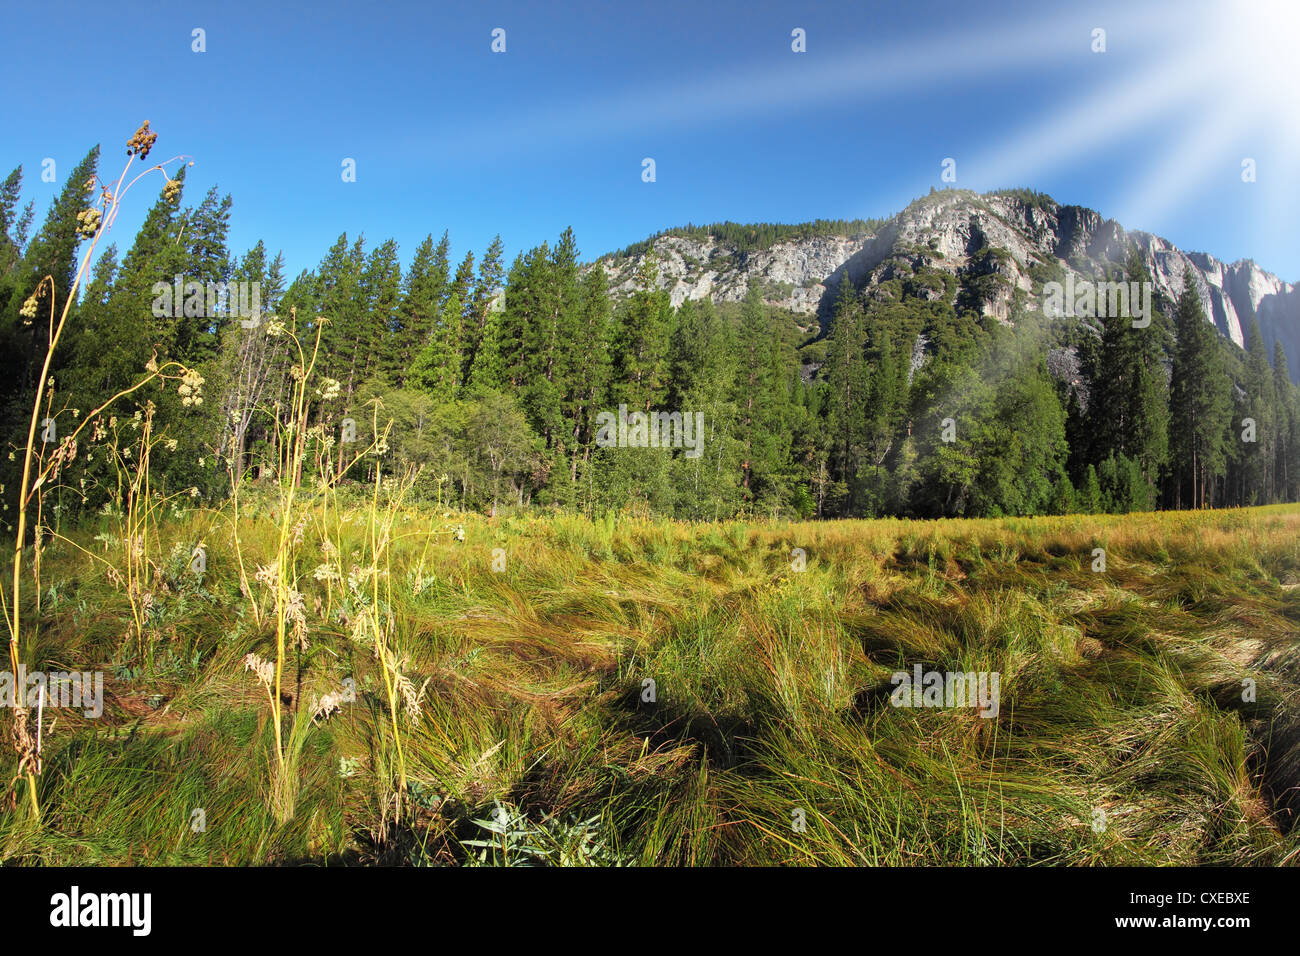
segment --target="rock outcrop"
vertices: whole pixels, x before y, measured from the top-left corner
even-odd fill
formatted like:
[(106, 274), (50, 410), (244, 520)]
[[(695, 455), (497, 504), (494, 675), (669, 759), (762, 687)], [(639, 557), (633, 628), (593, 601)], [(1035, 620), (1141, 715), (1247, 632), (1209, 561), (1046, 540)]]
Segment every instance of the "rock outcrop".
[[(1182, 291), (1185, 267), (1190, 266), (1208, 319), (1236, 345), (1243, 346), (1252, 313), (1256, 316), (1270, 354), (1275, 341), (1283, 342), (1293, 378), (1300, 380), (1300, 287), (1266, 272), (1249, 259), (1226, 264), (1205, 253), (1183, 252), (1161, 237), (1127, 229), (1088, 208), (1058, 204), (1045, 196), (1016, 192), (979, 195), (963, 190), (944, 190), (915, 201), (869, 235), (820, 236), (775, 243), (765, 249), (743, 253), (713, 237), (659, 236), (652, 245), (659, 271), (659, 285), (669, 291), (673, 304), (710, 297), (716, 302), (741, 301), (751, 281), (758, 281), (766, 302), (797, 314), (818, 314), (824, 323), (842, 276), (868, 292), (891, 278), (909, 278), (922, 268), (929, 274), (950, 273), (968, 290), (976, 277), (980, 309), (1007, 322), (1017, 289), (1027, 310), (1041, 308), (1042, 277), (1052, 270), (1073, 272), (1080, 279), (1100, 279), (1106, 268), (1124, 264), (1130, 243), (1140, 248), (1152, 277), (1157, 307), (1167, 309)], [(603, 259), (614, 295), (630, 294), (642, 255)], [(913, 288), (913, 294), (948, 295), (947, 288)]]

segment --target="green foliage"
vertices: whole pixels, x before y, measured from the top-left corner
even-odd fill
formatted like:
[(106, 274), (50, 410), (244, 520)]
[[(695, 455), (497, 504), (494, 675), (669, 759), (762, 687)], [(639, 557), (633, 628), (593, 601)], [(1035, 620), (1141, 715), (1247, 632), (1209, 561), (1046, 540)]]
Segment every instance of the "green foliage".
[[(286, 663), (298, 793), (292, 817), (278, 820), (266, 800), (272, 730), (244, 657), (268, 646), (241, 593), (237, 552), (251, 569), (273, 562), (281, 529), (272, 512), (278, 495), (248, 495), (234, 541), (229, 509), (195, 509), (158, 525), (160, 575), (145, 657), (119, 654), (128, 596), (106, 573), (102, 545), (87, 527), (47, 547), (41, 633), (28, 666), (56, 670), (117, 660), (99, 720), (66, 708), (44, 726), (39, 822), (13, 810), (0, 815), (0, 861), (8, 865), (1013, 866), (1285, 865), (1300, 849), (1292, 816), (1294, 773), (1265, 759), (1294, 720), (1294, 591), (1282, 587), (1300, 573), (1300, 510), (1285, 506), (1210, 513), (982, 520), (702, 523), (502, 514), (496, 520), (429, 507), (404, 507), (394, 534), (382, 606), (395, 652), (422, 705), (401, 715), (409, 782), (400, 800), (392, 790), (383, 672), (371, 648), (355, 643), (328, 586), (309, 569), (368, 548), (367, 492), (344, 493), (307, 502), (299, 589), (305, 597), (306, 647)], [(970, 707), (894, 707), (892, 675), (918, 664), (929, 670), (1000, 674), (997, 714)], [(313, 707), (349, 682), (356, 692), (334, 714), (313, 719)], [(210, 558), (201, 582), (188, 568), (186, 554), (205, 539)], [(17, 759), (4, 747), (0, 772), (13, 778)], [(1242, 702), (1243, 681), (1257, 686), (1257, 701)], [(792, 548), (806, 551), (802, 571), (791, 568)], [(1106, 570), (1094, 571), (1094, 548), (1105, 550)], [(1257, 652), (1240, 654), (1243, 626)]]
[(1049, 194), (1026, 188), (1003, 188), (984, 194), (1015, 199), (1032, 209), (1045, 210), (1054, 210), (1058, 204)]
[[(1090, 458), (1098, 462), (1118, 457), (1122, 462), (1135, 462), (1148, 489), (1140, 494), (1126, 492), (1122, 497), (1125, 503), (1114, 510), (1145, 510), (1154, 506), (1155, 495), (1169, 458), (1169, 393), (1166, 384), (1165, 360), (1168, 343), (1165, 317), (1157, 312), (1146, 327), (1135, 328), (1130, 316), (1110, 316), (1104, 322), (1089, 418)], [(1128, 257), (1127, 276), (1128, 282), (1150, 283), (1150, 277), (1135, 247)]]
[[(1159, 309), (1149, 327), (1040, 324), (1010, 285), (1010, 252), (985, 244), (959, 274), (941, 267), (930, 245), (898, 252), (889, 278), (865, 294), (843, 279), (824, 334), (808, 336), (805, 318), (766, 305), (794, 293), (789, 284), (757, 284), (742, 302), (687, 301), (673, 308), (652, 256), (644, 256), (630, 294), (613, 297), (602, 265), (582, 266), (573, 230), (516, 256), (507, 272), (500, 236), (478, 257), (467, 250), (453, 269), (449, 235), (424, 237), (405, 270), (397, 243), (342, 233), (315, 267), (287, 282), (282, 261), (261, 241), (241, 257), (226, 248), (231, 200), (211, 189), (195, 207), (182, 205), (183, 167), (121, 259), (110, 245), (94, 264), (52, 367), (65, 417), (95, 407), (135, 381), (149, 362), (183, 361), (204, 377), (206, 397), (200, 405), (167, 388), (120, 397), (104, 416), (124, 420), (149, 410), (168, 451), (152, 468), (160, 487), (214, 501), (228, 494), (232, 478), (273, 476), (285, 436), (286, 406), (302, 357), (267, 330), (275, 322), (309, 339), (323, 320), (318, 369), (329, 384), (308, 397), (307, 426), (336, 441), (332, 460), (341, 482), (370, 482), (378, 469), (419, 469), (418, 492), (486, 511), (529, 506), (597, 513), (628, 510), (712, 520), (738, 516), (1012, 515), (1259, 503), (1300, 498), (1300, 400), (1280, 351), (1270, 359), (1254, 326), (1244, 361), (1232, 356), (1186, 294), (1172, 324)], [(49, 267), (63, 283), (74, 267), (80, 192), (98, 154), (92, 152), (70, 180), (30, 244), (19, 204), (21, 169), (0, 183), (0, 310), (9, 309), (4, 341), (15, 369), (2, 421), (12, 446), (20, 444), (31, 401), (33, 333), (16, 312), (37, 268)], [(721, 271), (778, 241), (873, 232), (877, 220), (823, 221), (794, 225), (722, 223), (661, 233), (719, 240), (714, 258), (691, 268)], [(205, 283), (258, 282), (264, 321), (249, 328), (226, 307), (211, 315), (151, 315), (154, 284), (180, 277)], [(703, 423), (699, 448), (601, 447), (596, 421), (625, 405), (625, 412), (672, 412)], [(109, 457), (84, 444), (87, 455), (59, 473), (60, 515), (98, 508), (120, 496)], [(341, 441), (345, 420), (373, 438), (375, 419), (390, 432), (384, 455), (354, 457)], [(1074, 350), (1078, 380), (1057, 388), (1043, 366), (1048, 351)], [(1058, 261), (1029, 269), (1038, 284), (1064, 277)], [(1000, 190), (1035, 209), (1051, 202), (1039, 193)], [(1128, 280), (1150, 279), (1134, 250), (1125, 268)], [(1240, 441), (1236, 422), (1254, 420), (1259, 441)], [(993, 303), (1006, 308), (1009, 324), (984, 314)], [(618, 255), (647, 252), (654, 237)], [(945, 420), (955, 423), (954, 440), (943, 440)]]
[(613, 259), (622, 259), (643, 255), (652, 250), (655, 239), (666, 236), (676, 236), (699, 240), (714, 238), (722, 245), (732, 248), (742, 257), (754, 252), (766, 250), (776, 243), (828, 236), (861, 236), (873, 233), (886, 221), (881, 219), (819, 220), (797, 224), (761, 223), (741, 224), (728, 221), (698, 226), (693, 224), (661, 231), (646, 239), (631, 245), (613, 254)]
[(1229, 448), (1228, 428), (1233, 408), (1231, 396), (1232, 383), (1225, 372), (1222, 340), (1207, 321), (1197, 292), (1193, 273), (1188, 268), (1183, 279), (1184, 287), (1177, 304), (1176, 317), (1177, 340), (1172, 375), (1170, 428), (1175, 462), (1175, 492), (1178, 502), (1201, 508), (1212, 504), (1212, 485), (1224, 474)]

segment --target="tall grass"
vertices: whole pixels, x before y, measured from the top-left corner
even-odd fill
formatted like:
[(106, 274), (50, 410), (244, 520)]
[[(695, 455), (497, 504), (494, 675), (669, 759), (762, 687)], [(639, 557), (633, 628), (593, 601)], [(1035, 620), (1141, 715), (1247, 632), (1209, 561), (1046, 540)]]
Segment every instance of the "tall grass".
[[(48, 343), (23, 455), (13, 553), (0, 599), (9, 629), (9, 668), (103, 670), (110, 674), (103, 717), (52, 709), (37, 735), (22, 691), (9, 718), (12, 749), (0, 757), (12, 812), (0, 818), (0, 860), (24, 862), (384, 862), (490, 864), (1279, 863), (1300, 859), (1300, 691), (1300, 509), (940, 522), (685, 523), (639, 516), (467, 515), (411, 504), (415, 473), (390, 474), (381, 405), (371, 403), (372, 441), (348, 450), (329, 424), (339, 384), (315, 374), (324, 319), (270, 321), (294, 357), (287, 406), (260, 410), (273, 424), (274, 481), (251, 483), (230, 452), (230, 499), (214, 510), (153, 487), (150, 463), (169, 437), (155, 430), (152, 402), (119, 421), (118, 408), (148, 384), (174, 382), (184, 404), (201, 403), (202, 376), (176, 363), (149, 362), (138, 380), (83, 417), (59, 403), (48, 373), (87, 265), (135, 181), (156, 137), (145, 124), (130, 141), (128, 166), (81, 219), (90, 246), (60, 315), (49, 276), (22, 310), (31, 319), (48, 300)], [(895, 708), (890, 676), (911, 668), (999, 674), (1002, 700), (995, 718), (964, 708)], [(46, 526), (46, 502), (84, 442), (111, 461), (116, 491), (101, 514), (72, 528)], [(43, 420), (74, 422), (52, 449), (36, 435)]]
[[(387, 476), (378, 449), (369, 486), (333, 481), (298, 493), (288, 519), (284, 484), (241, 490), (241, 520), (199, 508), (159, 523), (157, 548), (183, 554), (201, 536), (211, 543), (204, 591), (184, 575), (148, 617), (151, 640), (175, 660), (188, 633), (194, 668), (119, 678), (101, 722), (63, 714), (48, 741), (40, 834), (0, 822), (1, 855), (16, 861), (373, 862), (492, 864), (1258, 864), (1296, 862), (1296, 626), (1300, 610), (1300, 508), (1280, 507), (1217, 513), (985, 521), (701, 524), (435, 514), (407, 504), (411, 476)], [(48, 546), (41, 655), (82, 662), (107, 659), (132, 611), (90, 543), (73, 531)], [(892, 706), (890, 675), (918, 663), (932, 669), (1000, 672), (1000, 713)], [(240, 675), (243, 654), (281, 654), (283, 737), (276, 739), (275, 700)], [(277, 627), (280, 580), (306, 618), (305, 643)], [(254, 584), (262, 619), (241, 591), (240, 558), (251, 569), (284, 559), (282, 572)], [(222, 822), (197, 835), (183, 825), (197, 805)], [(141, 776), (154, 782), (147, 798), (123, 782)], [(1093, 547), (1106, 548), (1107, 571), (1093, 572)], [(281, 758), (291, 794), (276, 787)], [(239, 726), (229, 742), (209, 728)], [(197, 733), (206, 756), (192, 761)]]
[[(90, 241), (56, 319), (57, 289), (53, 276), (45, 275), (19, 312), (26, 319), (36, 321), (43, 300), (48, 306), (48, 337), (23, 449), (10, 586), (8, 593), (0, 585), (0, 603), (4, 608), (10, 634), (9, 651), (10, 673), (16, 677), (24, 660), (23, 593), (23, 567), (28, 543), (29, 519), (35, 515), (32, 567), (34, 582), (35, 627), (39, 627), (41, 580), (43, 486), (76, 458), (79, 437), (89, 424), (101, 428), (99, 415), (118, 401), (156, 380), (183, 379), (182, 388), (191, 388), (196, 374), (175, 362), (159, 367), (152, 359), (140, 380), (122, 390), (81, 420), (73, 431), (60, 439), (53, 453), (46, 459), (44, 429), (41, 446), (37, 446), (38, 426), (57, 421), (52, 415), (55, 387), (49, 372), (71, 309), (100, 240), (112, 227), (127, 192), (150, 172), (162, 172), (171, 190), (173, 184), (164, 167), (183, 158), (179, 156), (135, 172), (135, 166), (146, 159), (157, 137), (146, 121), (127, 143), (128, 161), (112, 186), (93, 177), (84, 185), (88, 195), (99, 189), (99, 198), (78, 216), (79, 234)], [(11, 737), (18, 760), (14, 781), (25, 780), (33, 820), (40, 817), (36, 776), (41, 763), (39, 740), (33, 738), (30, 727), (30, 702), (18, 692), (11, 722)], [(147, 456), (143, 456), (132, 477), (128, 511), (132, 516), (132, 531), (142, 532), (129, 538), (128, 576), (138, 565), (148, 532)], [(145, 513), (140, 527), (134, 524), (142, 483), (145, 487)], [(139, 594), (139, 581), (128, 581), (128, 593)], [(146, 425), (142, 449), (147, 452), (149, 429)]]

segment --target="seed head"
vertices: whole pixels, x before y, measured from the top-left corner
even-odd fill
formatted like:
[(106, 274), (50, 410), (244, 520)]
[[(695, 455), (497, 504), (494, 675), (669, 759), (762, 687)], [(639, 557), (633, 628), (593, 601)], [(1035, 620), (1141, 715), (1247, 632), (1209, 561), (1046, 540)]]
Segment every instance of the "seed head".
[(146, 158), (157, 138), (157, 134), (149, 130), (149, 122), (147, 119), (128, 142), (127, 156), (137, 156), (142, 160)]
[(79, 212), (77, 217), (78, 221), (78, 225), (77, 230), (80, 235), (86, 238), (92, 238), (98, 230), (101, 218), (101, 212), (97, 209), (91, 208)]

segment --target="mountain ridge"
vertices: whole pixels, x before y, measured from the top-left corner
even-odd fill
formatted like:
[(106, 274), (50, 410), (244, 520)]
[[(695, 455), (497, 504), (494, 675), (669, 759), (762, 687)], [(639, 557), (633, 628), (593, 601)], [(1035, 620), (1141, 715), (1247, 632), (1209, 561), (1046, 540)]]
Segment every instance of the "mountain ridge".
[[(1041, 309), (1043, 283), (1072, 271), (1078, 279), (1099, 280), (1124, 262), (1130, 244), (1137, 245), (1152, 277), (1157, 307), (1166, 310), (1182, 291), (1184, 266), (1191, 267), (1207, 318), (1223, 336), (1243, 348), (1252, 313), (1257, 317), (1266, 349), (1283, 342), (1292, 379), (1300, 381), (1300, 283), (1285, 281), (1246, 257), (1228, 263), (1206, 252), (1184, 251), (1165, 238), (1139, 229), (1129, 229), (1087, 207), (1060, 203), (1048, 196), (1027, 190), (1002, 190), (982, 194), (949, 188), (921, 197), (865, 235), (814, 234), (790, 239), (777, 238), (766, 245), (740, 252), (737, 242), (700, 234), (702, 227), (673, 228), (631, 247), (632, 254), (611, 253), (598, 259), (610, 276), (610, 292), (619, 298), (631, 293), (639, 265), (652, 249), (659, 269), (658, 286), (668, 291), (673, 305), (707, 296), (716, 303), (741, 301), (750, 281), (759, 281), (765, 302), (798, 315), (816, 316), (824, 332), (835, 292), (843, 276), (871, 297), (886, 294), (883, 284), (894, 278), (910, 280), (921, 274), (950, 273), (959, 280), (953, 298), (977, 303), (981, 312), (1009, 322), (1013, 302), (1031, 312)], [(799, 228), (754, 224), (754, 231)]]

